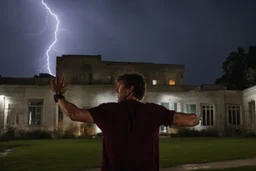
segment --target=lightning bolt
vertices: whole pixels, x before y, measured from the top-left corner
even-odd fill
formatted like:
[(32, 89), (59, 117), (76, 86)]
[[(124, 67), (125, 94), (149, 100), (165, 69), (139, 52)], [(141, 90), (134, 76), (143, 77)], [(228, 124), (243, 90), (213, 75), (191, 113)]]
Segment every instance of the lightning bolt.
[(49, 74), (53, 75), (55, 76), (51, 70), (50, 67), (50, 58), (49, 53), (53, 48), (54, 50), (54, 45), (56, 44), (58, 40), (57, 35), (59, 30), (59, 26), (60, 22), (57, 15), (54, 13), (52, 11), (44, 1), (45, 0), (41, 0), (41, 2), (43, 5), (47, 10), (50, 14), (50, 15), (54, 17), (56, 21), (56, 27), (54, 33), (54, 41), (50, 44), (45, 53), (45, 55), (47, 59), (47, 64), (46, 64)]

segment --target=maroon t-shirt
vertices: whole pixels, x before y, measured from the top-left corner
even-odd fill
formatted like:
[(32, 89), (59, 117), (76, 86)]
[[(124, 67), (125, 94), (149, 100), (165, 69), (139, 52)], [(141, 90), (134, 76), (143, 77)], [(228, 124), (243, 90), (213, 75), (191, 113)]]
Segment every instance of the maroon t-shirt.
[(126, 100), (119, 103), (105, 103), (89, 109), (89, 111), (98, 127), (102, 130), (103, 136), (103, 145), (102, 164), (101, 171), (159, 171), (159, 128), (161, 124), (167, 126), (172, 123), (173, 117), (175, 112), (167, 109), (163, 106), (152, 103), (142, 103), (135, 100)]

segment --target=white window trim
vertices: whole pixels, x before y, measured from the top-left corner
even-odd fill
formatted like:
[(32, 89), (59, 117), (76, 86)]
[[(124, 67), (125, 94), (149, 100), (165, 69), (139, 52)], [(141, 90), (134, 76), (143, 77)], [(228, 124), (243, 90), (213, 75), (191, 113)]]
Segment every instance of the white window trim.
[[(215, 127), (216, 125), (216, 105), (212, 103), (200, 103), (200, 118), (202, 118), (201, 122), (201, 126), (207, 127), (212, 128), (210, 127)], [(213, 125), (203, 125), (203, 108), (204, 104), (206, 106), (213, 106)]]
[[(241, 104), (233, 103), (226, 103), (225, 108), (226, 106), (226, 124), (229, 126), (242, 126), (243, 124), (243, 120), (242, 115), (243, 117), (242, 110), (242, 105)], [(228, 107), (230, 106), (239, 106), (240, 114), (240, 124), (230, 124), (229, 121), (229, 111)]]

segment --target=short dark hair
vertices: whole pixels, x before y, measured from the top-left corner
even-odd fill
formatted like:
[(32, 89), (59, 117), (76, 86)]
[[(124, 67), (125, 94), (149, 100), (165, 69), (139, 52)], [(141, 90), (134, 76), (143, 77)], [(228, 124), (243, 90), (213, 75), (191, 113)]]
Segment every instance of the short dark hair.
[(122, 74), (121, 74), (117, 77), (117, 81), (123, 81), (125, 87), (129, 87), (133, 86), (134, 87), (133, 90), (134, 95), (137, 99), (141, 100), (144, 96), (146, 89), (146, 84), (144, 78), (141, 74), (137, 73), (124, 73)]

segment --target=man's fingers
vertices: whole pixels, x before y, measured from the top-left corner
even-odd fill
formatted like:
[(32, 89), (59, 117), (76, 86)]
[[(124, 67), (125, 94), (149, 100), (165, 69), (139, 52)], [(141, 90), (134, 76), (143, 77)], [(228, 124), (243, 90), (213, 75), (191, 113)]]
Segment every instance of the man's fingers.
[(55, 80), (56, 79), (51, 79), (51, 84), (52, 86), (56, 85)]
[(67, 85), (62, 88), (61, 94), (62, 92), (64, 94), (68, 89), (70, 85), (70, 84)]
[(56, 93), (62, 93), (64, 94), (66, 92), (70, 85), (66, 85), (66, 86), (64, 85), (65, 77), (64, 78), (63, 74), (58, 74), (60, 75), (56, 76), (56, 78), (51, 80), (51, 86), (52, 90)]
[(64, 83), (64, 79), (65, 79), (63, 75), (64, 74), (59, 74), (57, 77), (57, 83), (58, 87), (60, 84), (62, 86)]
[(60, 79), (60, 75), (57, 75), (56, 78), (56, 85), (59, 85)]
[(54, 91), (57, 91), (55, 89), (56, 85), (55, 81), (56, 83), (55, 79), (52, 79), (51, 82), (51, 87), (52, 91), (56, 92)]
[(62, 84), (64, 85), (65, 81), (66, 78), (63, 76)]
[(65, 77), (63, 75), (60, 82), (59, 81), (59, 86), (64, 86)]

